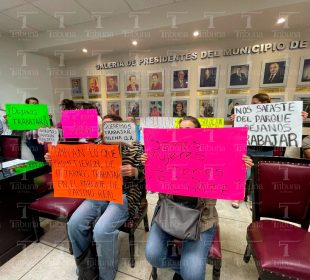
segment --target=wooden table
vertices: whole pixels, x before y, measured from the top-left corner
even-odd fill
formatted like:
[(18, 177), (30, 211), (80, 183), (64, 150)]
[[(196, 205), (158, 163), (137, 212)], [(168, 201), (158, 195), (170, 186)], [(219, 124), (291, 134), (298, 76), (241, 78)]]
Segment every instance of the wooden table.
[[(24, 164), (18, 167), (6, 168), (0, 171), (0, 266), (14, 256), (24, 248), (35, 240), (31, 222), (31, 218), (26, 207), (38, 197), (38, 192), (33, 180), (36, 177), (50, 172), (50, 166), (44, 163), (38, 164), (32, 161)], [(0, 162), (7, 161), (0, 157)]]

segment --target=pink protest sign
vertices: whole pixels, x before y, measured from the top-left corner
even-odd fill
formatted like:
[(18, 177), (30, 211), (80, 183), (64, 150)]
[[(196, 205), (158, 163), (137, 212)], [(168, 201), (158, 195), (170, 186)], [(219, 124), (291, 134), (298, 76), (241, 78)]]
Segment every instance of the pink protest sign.
[(247, 128), (186, 129), (158, 129), (144, 128), (144, 135), (145, 151), (148, 155), (145, 172), (146, 174), (146, 185), (148, 190), (162, 193), (196, 197), (236, 200), (243, 199), (244, 195), (246, 176), (246, 168), (241, 156), (246, 154), (247, 136)]
[(62, 111), (61, 120), (64, 138), (98, 138), (98, 115), (96, 109), (82, 109), (80, 110), (66, 110)]

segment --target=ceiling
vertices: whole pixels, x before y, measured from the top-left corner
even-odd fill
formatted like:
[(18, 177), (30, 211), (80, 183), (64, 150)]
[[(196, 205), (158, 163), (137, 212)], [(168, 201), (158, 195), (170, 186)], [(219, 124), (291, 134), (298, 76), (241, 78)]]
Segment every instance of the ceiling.
[[(23, 44), (25, 50), (55, 58), (62, 52), (66, 60), (95, 56), (99, 53), (112, 54), (138, 50), (147, 52), (155, 48), (174, 46), (225, 39), (245, 39), (248, 33), (251, 39), (273, 38), (277, 34), (287, 34), (300, 30), (309, 37), (310, 23), (309, 19), (310, 1), (300, 0), (256, 0), (158, 0), (154, 1), (148, 0), (18, 0), (1, 0), (0, 5), (0, 31), (3, 36), (9, 37), (17, 40)], [(287, 18), (287, 22), (281, 25), (275, 25), (276, 20), (281, 16)], [(193, 38), (192, 34), (194, 30), (199, 30), (202, 34), (197, 38)], [(132, 40), (137, 40), (139, 44), (135, 47), (131, 44)], [(81, 52), (82, 47), (88, 49), (87, 55)]]

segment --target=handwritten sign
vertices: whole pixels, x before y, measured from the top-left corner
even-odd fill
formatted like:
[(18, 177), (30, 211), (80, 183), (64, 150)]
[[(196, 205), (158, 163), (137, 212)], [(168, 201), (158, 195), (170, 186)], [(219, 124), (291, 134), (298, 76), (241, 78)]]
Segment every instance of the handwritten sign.
[(54, 145), (56, 145), (59, 139), (59, 132), (57, 128), (39, 128), (38, 131), (38, 142), (41, 143), (51, 143)]
[(137, 141), (136, 127), (135, 123), (131, 122), (106, 122), (103, 127), (104, 142), (107, 143), (111, 143), (120, 144), (122, 143), (128, 145), (132, 145), (133, 142)]
[(145, 151), (148, 155), (145, 172), (146, 176), (146, 185), (148, 190), (162, 193), (205, 198), (227, 199), (234, 200), (243, 199), (244, 195), (246, 168), (241, 156), (246, 153), (247, 128), (227, 128), (205, 129), (152, 129), (144, 128), (145, 140)]
[(295, 101), (291, 102), (268, 103), (249, 105), (235, 106), (235, 118), (234, 127), (248, 127), (248, 146), (262, 146), (285, 147), (291, 146), (296, 147), (301, 147), (302, 141), (302, 119), (301, 115), (302, 107), (302, 101)]
[(140, 129), (141, 127), (140, 134), (140, 141), (143, 146), (144, 143), (144, 136), (143, 129), (146, 128), (173, 128), (174, 126), (174, 118), (172, 117), (141, 117), (140, 120)]
[(14, 130), (35, 130), (41, 127), (50, 127), (50, 119), (48, 113), (48, 106), (45, 104), (6, 104), (6, 112), (8, 125), (9, 129)]
[(121, 204), (123, 203), (122, 194), (122, 178), (120, 172), (121, 160), (117, 145), (96, 145), (92, 144), (72, 145), (59, 144), (56, 146), (49, 146), (49, 150), (51, 155), (52, 165), (52, 175), (55, 197), (66, 197), (113, 201)]
[(64, 138), (98, 138), (98, 115), (96, 109), (82, 109), (80, 110), (66, 110), (62, 111), (61, 119)]
[[(198, 118), (198, 120), (201, 126), (201, 128), (223, 128), (224, 126), (224, 118)], [(181, 118), (174, 118), (174, 128), (179, 128), (180, 126), (180, 121), (183, 119)]]

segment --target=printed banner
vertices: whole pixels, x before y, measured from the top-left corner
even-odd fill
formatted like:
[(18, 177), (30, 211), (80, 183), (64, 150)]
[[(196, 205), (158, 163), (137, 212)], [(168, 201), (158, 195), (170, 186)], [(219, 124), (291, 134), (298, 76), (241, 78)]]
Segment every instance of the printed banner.
[(220, 199), (241, 200), (244, 198), (244, 194), (246, 177), (246, 168), (241, 156), (246, 154), (247, 128), (226, 128), (204, 129), (154, 129), (144, 128), (145, 142), (145, 151), (148, 155), (145, 172), (146, 174), (146, 185), (148, 190), (155, 192), (185, 196)]
[(98, 138), (98, 114), (96, 109), (82, 109), (80, 110), (66, 110), (62, 111), (61, 120), (63, 132), (63, 138)]
[(35, 130), (41, 127), (50, 127), (50, 119), (48, 113), (48, 106), (45, 104), (6, 104), (6, 113), (8, 125), (9, 129), (14, 130)]
[(262, 146), (283, 147), (287, 147), (291, 146), (296, 147), (301, 147), (302, 143), (302, 118), (301, 114), (302, 110), (302, 101), (294, 101), (290, 102), (269, 103), (237, 106), (234, 107), (235, 116), (234, 127), (248, 127), (248, 146)]
[(38, 142), (43, 144), (44, 143), (51, 143), (54, 145), (56, 145), (58, 143), (59, 139), (59, 132), (57, 128), (39, 128), (38, 131)]
[(71, 145), (59, 144), (56, 146), (49, 146), (49, 151), (51, 155), (52, 165), (52, 175), (55, 197), (65, 197), (112, 201), (123, 204), (122, 191), (122, 177), (120, 173), (121, 159), (117, 145), (101, 145), (89, 144)]
[(132, 145), (132, 143), (137, 141), (136, 125), (132, 122), (106, 122), (103, 127), (104, 142), (107, 143), (121, 144)]

